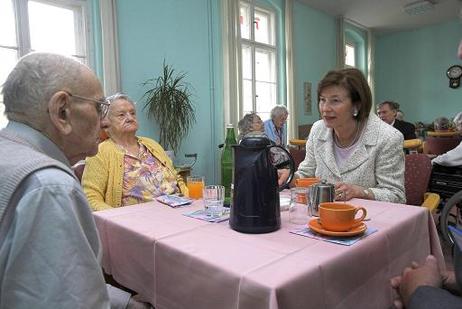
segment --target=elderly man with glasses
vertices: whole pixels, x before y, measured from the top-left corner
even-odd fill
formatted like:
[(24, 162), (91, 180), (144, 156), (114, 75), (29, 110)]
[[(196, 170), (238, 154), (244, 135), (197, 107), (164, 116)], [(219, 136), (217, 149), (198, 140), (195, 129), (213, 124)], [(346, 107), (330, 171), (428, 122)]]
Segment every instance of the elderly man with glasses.
[[(89, 68), (71, 58), (47, 53), (32, 53), (20, 59), (3, 86), (5, 113), (9, 121), (7, 127), (0, 131), (0, 228), (0, 308), (127, 308), (141, 304), (130, 299), (130, 294), (105, 285), (100, 265), (101, 249), (97, 230), (86, 198), (70, 167), (79, 160), (97, 153), (99, 132), (101, 128), (101, 119), (107, 112), (109, 105), (103, 97), (101, 84)], [(121, 296), (117, 301), (113, 292)]]

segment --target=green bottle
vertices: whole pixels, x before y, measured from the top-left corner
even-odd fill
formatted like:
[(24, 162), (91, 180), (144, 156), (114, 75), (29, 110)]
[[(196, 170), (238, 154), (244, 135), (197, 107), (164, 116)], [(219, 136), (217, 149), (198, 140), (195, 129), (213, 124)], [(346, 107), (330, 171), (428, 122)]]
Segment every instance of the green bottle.
[(237, 144), (234, 129), (232, 125), (228, 125), (226, 129), (226, 137), (221, 159), (221, 183), (225, 188), (225, 198), (224, 202), (225, 206), (229, 207), (231, 203), (231, 189), (233, 166), (233, 156), (232, 145)]

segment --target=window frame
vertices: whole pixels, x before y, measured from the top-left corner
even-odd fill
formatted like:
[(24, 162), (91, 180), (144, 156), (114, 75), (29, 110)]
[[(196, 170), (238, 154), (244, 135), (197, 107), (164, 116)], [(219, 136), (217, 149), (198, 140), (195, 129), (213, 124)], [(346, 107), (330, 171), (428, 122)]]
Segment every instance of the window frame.
[[(93, 68), (94, 61), (91, 57), (93, 48), (93, 35), (90, 23), (92, 19), (90, 5), (89, 1), (85, 0), (7, 0), (12, 2), (15, 26), (16, 44), (15, 46), (4, 45), (0, 44), (0, 49), (16, 51), (16, 58), (18, 59), (30, 52), (34, 51), (31, 46), (30, 28), (29, 21), (29, 9), (28, 7), (29, 1), (32, 1), (70, 10), (74, 11), (74, 31), (76, 43), (76, 54), (68, 55)], [(0, 104), (3, 104), (3, 96), (0, 94)], [(2, 113), (1, 117), (5, 117)]]
[[(347, 41), (345, 43), (345, 57), (344, 62), (346, 67), (354, 68), (358, 67), (357, 66), (358, 50), (357, 45), (355, 42)], [(349, 46), (350, 47), (353, 49), (354, 63), (354, 65), (351, 65), (347, 63), (347, 56), (346, 58), (347, 52), (346, 52)]]
[[(256, 92), (256, 86), (257, 82), (263, 82), (271, 84), (275, 86), (274, 102), (270, 102), (271, 107), (272, 106), (276, 105), (281, 91), (278, 78), (279, 67), (278, 56), (277, 15), (275, 10), (264, 6), (260, 4), (256, 5), (253, 1), (239, 0), (239, 10), (244, 5), (248, 6), (249, 11), (250, 35), (249, 39), (244, 38), (239, 34), (239, 40), (241, 48), (241, 55), (244, 48), (250, 48), (251, 60), (251, 79), (250, 77), (252, 94), (252, 111), (259, 113), (257, 110), (258, 102), (257, 104), (258, 96)], [(261, 80), (257, 81), (256, 70), (256, 53), (259, 49), (266, 51), (271, 54), (274, 61), (274, 67), (270, 69), (273, 75), (270, 82)], [(258, 11), (268, 14), (268, 27), (270, 34), (270, 44), (259, 42), (255, 40), (255, 29), (253, 20), (255, 19), (255, 12)], [(242, 92), (242, 99), (241, 106), (239, 109), (239, 118), (242, 118), (244, 112), (249, 112), (248, 110), (244, 111), (244, 97)], [(249, 80), (242, 75), (241, 80), (242, 85), (244, 85), (244, 81)]]

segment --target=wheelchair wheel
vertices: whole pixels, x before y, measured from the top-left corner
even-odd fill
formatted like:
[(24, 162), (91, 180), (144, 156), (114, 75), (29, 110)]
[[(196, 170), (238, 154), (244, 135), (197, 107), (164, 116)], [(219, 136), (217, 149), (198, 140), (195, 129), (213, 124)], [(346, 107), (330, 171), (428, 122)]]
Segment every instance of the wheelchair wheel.
[(441, 232), (445, 241), (446, 241), (452, 245), (454, 244), (453, 238), (448, 228), (450, 226), (454, 226), (458, 228), (462, 229), (462, 190), (452, 196), (447, 202), (443, 208), (440, 218), (440, 224)]

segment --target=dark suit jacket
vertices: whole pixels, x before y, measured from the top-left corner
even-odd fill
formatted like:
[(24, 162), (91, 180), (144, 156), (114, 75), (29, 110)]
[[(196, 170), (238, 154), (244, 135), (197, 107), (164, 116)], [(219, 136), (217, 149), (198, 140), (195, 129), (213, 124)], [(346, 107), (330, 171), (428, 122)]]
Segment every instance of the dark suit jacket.
[(413, 139), (417, 138), (416, 137), (415, 130), (415, 126), (411, 123), (403, 121), (401, 121), (397, 119), (395, 119), (393, 126), (403, 134), (404, 138), (404, 140)]

